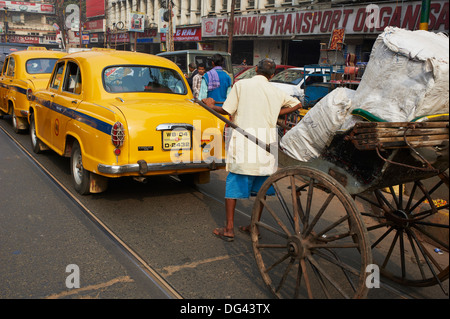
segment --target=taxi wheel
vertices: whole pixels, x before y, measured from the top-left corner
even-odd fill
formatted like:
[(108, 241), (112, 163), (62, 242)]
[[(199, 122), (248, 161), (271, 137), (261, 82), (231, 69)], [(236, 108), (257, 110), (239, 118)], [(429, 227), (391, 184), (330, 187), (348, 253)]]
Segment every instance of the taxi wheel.
[(14, 108), (12, 108), (12, 119), (13, 129), (15, 133), (19, 133), (21, 131), (18, 126), (18, 120), (16, 115), (15, 112)]
[(34, 114), (31, 114), (30, 117), (30, 138), (33, 152), (37, 154), (41, 153), (42, 149), (41, 148), (41, 143), (42, 143), (38, 137), (36, 135), (36, 129), (35, 125)]
[(82, 161), (82, 154), (80, 146), (77, 140), (73, 144), (72, 148), (70, 164), (72, 179), (73, 177), (74, 187), (77, 192), (82, 195), (86, 195), (90, 193), (90, 172), (84, 169)]

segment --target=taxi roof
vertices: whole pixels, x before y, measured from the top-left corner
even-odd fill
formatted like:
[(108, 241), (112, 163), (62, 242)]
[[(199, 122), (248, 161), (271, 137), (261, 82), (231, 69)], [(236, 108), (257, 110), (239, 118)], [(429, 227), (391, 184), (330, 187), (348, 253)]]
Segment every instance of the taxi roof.
[(66, 55), (67, 55), (67, 53), (59, 51), (41, 50), (22, 50), (24, 51), (19, 51), (11, 53), (8, 55), (23, 58), (29, 58), (27, 57), (34, 58), (40, 58), (38, 57), (47, 58), (60, 58)]
[(66, 55), (63, 59), (75, 59), (92, 70), (96, 70), (103, 69), (108, 66), (115, 65), (128, 65), (132, 64), (137, 65), (156, 65), (161, 67), (172, 68), (177, 67), (175, 63), (165, 58), (145, 53), (127, 51), (105, 50), (93, 50), (89, 51), (82, 51)]

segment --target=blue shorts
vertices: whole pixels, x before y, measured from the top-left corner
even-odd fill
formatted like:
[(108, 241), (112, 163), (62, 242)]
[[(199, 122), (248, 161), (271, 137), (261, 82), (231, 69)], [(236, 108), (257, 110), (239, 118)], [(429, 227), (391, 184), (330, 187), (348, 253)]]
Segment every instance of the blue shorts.
[[(225, 199), (243, 199), (250, 198), (250, 196), (256, 196), (264, 182), (266, 181), (269, 176), (256, 176), (237, 174), (229, 172), (226, 180), (226, 184)], [(267, 191), (266, 195), (272, 196), (276, 193), (272, 185)]]

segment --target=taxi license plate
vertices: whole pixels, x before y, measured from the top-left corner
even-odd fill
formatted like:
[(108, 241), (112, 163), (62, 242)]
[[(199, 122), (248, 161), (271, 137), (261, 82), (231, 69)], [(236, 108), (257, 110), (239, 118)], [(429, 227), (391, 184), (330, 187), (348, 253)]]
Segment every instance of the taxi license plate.
[(162, 142), (163, 150), (169, 151), (173, 149), (176, 150), (190, 150), (192, 146), (191, 141), (191, 132), (188, 130), (175, 130), (171, 131), (162, 131)]

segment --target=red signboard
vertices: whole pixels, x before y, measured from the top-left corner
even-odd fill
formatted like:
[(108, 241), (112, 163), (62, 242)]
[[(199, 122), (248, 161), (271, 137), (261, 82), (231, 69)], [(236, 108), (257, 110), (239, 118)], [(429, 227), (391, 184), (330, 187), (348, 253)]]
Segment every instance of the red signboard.
[(35, 13), (54, 13), (55, 11), (54, 6), (51, 4), (44, 4), (33, 2), (8, 1), (0, 1), (0, 9), (5, 10), (6, 7), (8, 12), (19, 12), (24, 13), (22, 12)]
[[(201, 41), (201, 29), (202, 28), (199, 27), (195, 28), (177, 28), (175, 33), (174, 34), (174, 41), (192, 41), (196, 42), (197, 41)], [(166, 41), (166, 35), (163, 33), (161, 33), (161, 40), (162, 42)]]
[(96, 19), (98, 20), (93, 20), (85, 22), (84, 25), (84, 30), (87, 31), (96, 32), (100, 32), (104, 31), (104, 19)]
[(12, 36), (8, 36), (8, 42), (13, 43), (33, 44), (39, 44), (40, 42), (40, 38), (35, 36), (26, 36), (14, 35), (10, 35)]
[(113, 33), (112, 35), (111, 33), (110, 39), (111, 43), (114, 42), (124, 43), (125, 42), (130, 42), (130, 37), (128, 33)]
[(147, 29), (143, 32), (141, 32), (137, 33), (137, 37), (140, 38), (147, 38), (156, 37), (157, 35), (157, 30), (155, 29)]
[[(350, 6), (320, 10), (312, 10), (266, 14), (235, 16), (234, 21), (234, 36), (269, 36), (267, 37), (301, 35), (328, 34), (337, 28), (344, 28), (346, 34), (379, 34), (388, 26), (393, 26), (411, 30), (419, 29), (421, 9), (421, 1), (414, 1), (401, 4), (393, 3), (389, 4)], [(436, 0), (431, 3), (429, 29), (431, 31), (449, 31), (449, 3), (445, 0)], [(219, 37), (228, 36), (228, 18), (206, 18), (202, 20), (202, 37)]]
[(86, 17), (89, 18), (94, 17), (101, 16), (105, 15), (105, 1), (103, 0), (86, 0)]

